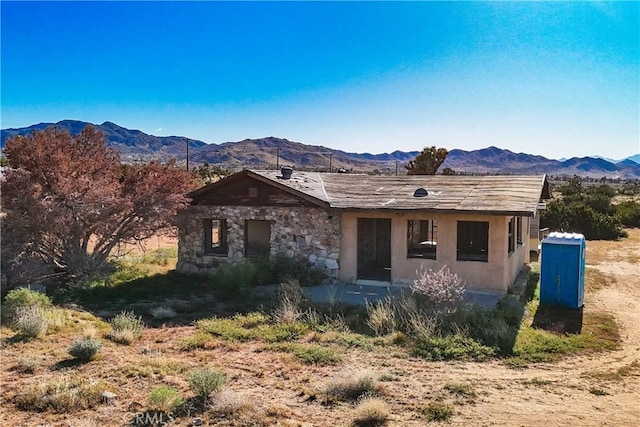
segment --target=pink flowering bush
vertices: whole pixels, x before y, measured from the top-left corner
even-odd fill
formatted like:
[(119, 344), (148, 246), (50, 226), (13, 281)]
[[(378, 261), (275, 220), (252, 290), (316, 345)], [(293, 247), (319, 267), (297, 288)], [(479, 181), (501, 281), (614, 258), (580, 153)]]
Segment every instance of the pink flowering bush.
[(462, 301), (465, 291), (465, 287), (462, 280), (445, 265), (441, 269), (437, 270), (421, 268), (417, 271), (417, 278), (410, 287), (414, 295), (423, 297), (425, 301), (436, 313), (445, 314), (454, 313)]

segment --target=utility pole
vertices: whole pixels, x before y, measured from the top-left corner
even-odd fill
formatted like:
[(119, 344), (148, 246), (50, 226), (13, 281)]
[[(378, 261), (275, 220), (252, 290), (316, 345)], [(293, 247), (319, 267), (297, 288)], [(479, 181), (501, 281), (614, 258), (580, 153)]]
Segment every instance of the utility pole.
[(396, 160), (395, 163), (395, 173), (397, 177), (398, 174), (398, 160)]
[(334, 154), (330, 153), (329, 154), (329, 172), (332, 172), (332, 155)]
[(276, 162), (276, 170), (279, 170), (279, 158), (280, 148), (276, 148), (277, 155)]
[(186, 170), (188, 173), (189, 169), (189, 139), (186, 139)]

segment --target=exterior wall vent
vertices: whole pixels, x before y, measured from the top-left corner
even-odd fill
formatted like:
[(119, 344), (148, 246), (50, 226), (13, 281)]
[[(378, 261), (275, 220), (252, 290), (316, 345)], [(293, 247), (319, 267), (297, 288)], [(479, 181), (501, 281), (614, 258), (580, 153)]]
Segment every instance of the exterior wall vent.
[(424, 197), (428, 196), (429, 193), (428, 192), (425, 188), (419, 188), (417, 189), (416, 189), (413, 195), (415, 197)]
[(294, 170), (290, 167), (282, 167), (281, 170), (282, 179), (283, 179), (287, 180), (291, 178), (293, 171)]

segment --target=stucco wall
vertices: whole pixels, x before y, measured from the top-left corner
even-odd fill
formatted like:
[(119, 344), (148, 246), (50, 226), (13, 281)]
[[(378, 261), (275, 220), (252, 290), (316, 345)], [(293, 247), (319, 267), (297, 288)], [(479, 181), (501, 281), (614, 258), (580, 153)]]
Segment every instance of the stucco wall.
[[(338, 260), (340, 256), (340, 246), (341, 234), (339, 217), (335, 217), (325, 209), (309, 207), (264, 207), (242, 206), (213, 206), (195, 205), (179, 215), (179, 242), (177, 270), (182, 272), (204, 274), (211, 273), (221, 265), (240, 262), (245, 259), (244, 251), (245, 239), (244, 229), (246, 220), (263, 220), (271, 222), (270, 245), (270, 254), (273, 256), (279, 253), (307, 259), (322, 268), (326, 268), (326, 260)], [(204, 236), (203, 219), (227, 219), (227, 234), (228, 252), (227, 256), (204, 254)]]
[[(340, 255), (340, 279), (348, 283), (355, 282), (357, 278), (357, 218), (391, 218), (391, 279), (393, 284), (409, 284), (415, 279), (417, 271), (421, 265), (427, 268), (440, 268), (445, 265), (460, 276), (465, 282), (468, 288), (478, 290), (506, 292), (524, 263), (528, 254), (528, 224), (525, 218), (523, 222), (523, 245), (518, 245), (512, 254), (508, 256), (508, 245), (507, 241), (509, 217), (482, 215), (425, 214), (406, 212), (343, 212), (342, 217), (342, 241)], [(489, 221), (489, 249), (488, 262), (464, 261), (456, 261), (457, 225), (458, 220), (469, 221)], [(407, 220), (432, 219), (438, 221), (437, 248), (437, 260), (415, 258), (407, 258)]]

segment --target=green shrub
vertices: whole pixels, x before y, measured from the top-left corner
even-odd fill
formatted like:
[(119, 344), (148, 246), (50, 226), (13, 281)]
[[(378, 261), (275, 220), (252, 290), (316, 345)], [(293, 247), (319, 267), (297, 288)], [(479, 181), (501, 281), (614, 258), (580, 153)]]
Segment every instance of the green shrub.
[(279, 351), (282, 351), (291, 353), (299, 360), (306, 364), (325, 365), (331, 365), (339, 363), (342, 361), (341, 357), (337, 354), (333, 350), (316, 345), (307, 345), (292, 343), (282, 343), (273, 345), (269, 348)]
[(94, 358), (102, 346), (101, 342), (95, 339), (86, 337), (81, 337), (83, 338), (76, 339), (71, 345), (68, 350), (68, 353), (73, 357), (81, 361), (88, 361)]
[(482, 361), (494, 356), (494, 349), (483, 345), (472, 339), (459, 334), (454, 335), (440, 336), (419, 337), (415, 339), (413, 354), (431, 361), (458, 360), (465, 360)]
[(2, 320), (6, 322), (11, 322), (16, 312), (19, 307), (41, 307), (43, 308), (51, 306), (51, 300), (45, 294), (25, 288), (19, 288), (9, 291), (5, 298), (5, 302), (2, 305)]
[(192, 371), (189, 378), (190, 387), (196, 396), (206, 400), (211, 394), (220, 390), (226, 382), (226, 374), (223, 372), (206, 368), (200, 368)]
[(228, 299), (242, 299), (248, 296), (251, 288), (255, 285), (255, 278), (256, 270), (253, 264), (248, 262), (244, 262), (239, 264), (227, 265), (220, 268), (213, 274), (212, 279), (215, 289), (221, 297)]
[(272, 283), (281, 283), (289, 280), (293, 280), (305, 286), (314, 286), (320, 284), (326, 278), (326, 274), (321, 270), (312, 265), (305, 259), (294, 257), (289, 257), (284, 254), (280, 253), (270, 260), (270, 267)]
[(190, 336), (181, 337), (178, 343), (179, 349), (183, 351), (188, 351), (201, 348), (205, 348), (207, 342), (211, 341), (211, 335), (201, 332), (194, 335)]
[(294, 323), (277, 323), (273, 325), (266, 325), (262, 327), (259, 327), (256, 333), (256, 337), (267, 342), (278, 342), (294, 340), (300, 337), (310, 329), (306, 324), (299, 322)]
[(185, 402), (178, 391), (172, 387), (165, 385), (161, 385), (153, 388), (148, 397), (148, 404), (150, 409), (163, 412), (172, 412), (179, 408)]
[(112, 341), (123, 344), (129, 344), (135, 340), (139, 339), (142, 335), (145, 327), (145, 325), (141, 317), (135, 316), (134, 312), (127, 312), (124, 311), (112, 318), (111, 323), (112, 329), (108, 336)]
[(622, 224), (627, 227), (640, 227), (640, 203), (632, 200), (622, 202), (614, 206), (615, 214), (616, 219)]
[(448, 322), (450, 326), (448, 332), (454, 332), (457, 330), (464, 330), (469, 337), (486, 346), (499, 349), (501, 354), (508, 354), (512, 351), (521, 321), (524, 314), (524, 307), (514, 296), (506, 295), (499, 301), (494, 309), (487, 309), (476, 306), (460, 311), (450, 318)]
[(33, 306), (18, 306), (14, 312), (13, 319), (13, 326), (18, 332), (22, 336), (29, 339), (46, 334), (48, 327), (48, 319), (44, 308), (40, 306), (35, 305)]
[(428, 421), (438, 422), (443, 421), (448, 421), (454, 414), (454, 409), (449, 405), (444, 403), (438, 402), (430, 402), (426, 407), (422, 408), (421, 412), (426, 416)]
[(204, 331), (228, 340), (235, 341), (247, 341), (253, 338), (255, 335), (254, 331), (245, 328), (241, 326), (241, 321), (234, 319), (211, 317), (213, 318), (202, 319), (196, 322), (196, 327)]

